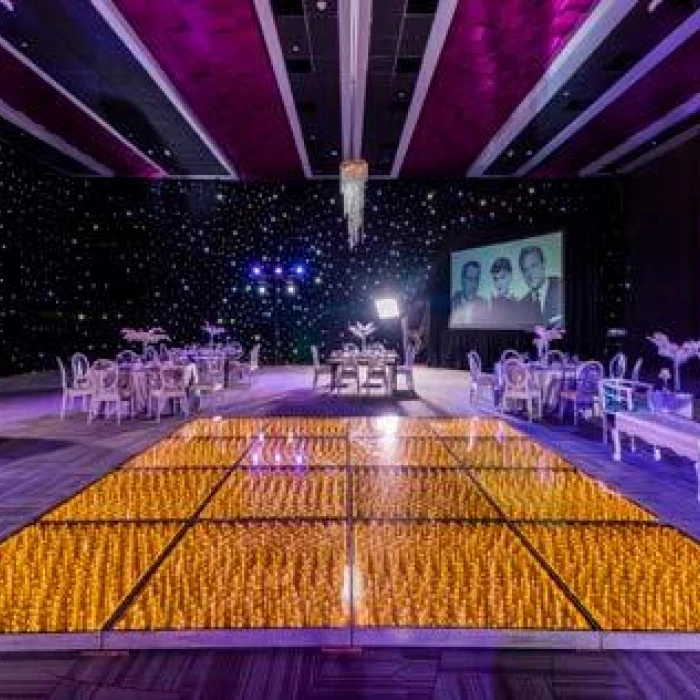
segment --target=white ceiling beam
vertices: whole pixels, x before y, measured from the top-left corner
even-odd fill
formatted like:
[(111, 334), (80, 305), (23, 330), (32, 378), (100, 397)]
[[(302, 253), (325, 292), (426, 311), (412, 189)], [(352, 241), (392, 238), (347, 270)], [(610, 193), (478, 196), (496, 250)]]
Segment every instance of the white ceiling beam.
[(579, 116), (571, 122), (516, 172), (516, 176), (523, 176), (528, 174), (614, 102), (660, 64), (670, 55), (696, 34), (700, 28), (700, 9), (682, 23), (651, 51), (647, 54)]
[(602, 0), (581, 25), (554, 60), (535, 86), (517, 107), (509, 118), (490, 141), (467, 171), (467, 177), (483, 176), (488, 169), (574, 75), (618, 25), (637, 4), (637, 0)]
[(338, 4), (338, 22), (340, 69), (342, 151), (344, 159), (361, 159), (362, 153), (366, 89), (372, 16), (372, 0), (345, 0)]
[(169, 78), (149, 51), (123, 15), (111, 0), (91, 0), (93, 6), (122, 42), (141, 66), (166, 96), (172, 104), (210, 151), (215, 158), (229, 174), (232, 179), (238, 179), (238, 175), (234, 166), (175, 87)]
[(289, 80), (284, 57), (269, 0), (255, 0), (255, 6), (258, 17), (279, 90), (305, 177), (309, 178), (313, 177), (304, 140)]
[(398, 177), (404, 161), (419, 118), (450, 27), (458, 4), (458, 0), (440, 0), (433, 22), (410, 105), (390, 174), (392, 178)]
[(700, 93), (696, 93), (691, 98), (645, 128), (637, 132), (615, 148), (595, 160), (578, 173), (582, 176), (589, 176), (597, 173), (609, 165), (619, 160), (640, 146), (689, 117), (700, 111)]
[(16, 110), (0, 98), (0, 116), (14, 125), (72, 159), (80, 163), (98, 175), (107, 177), (114, 176), (114, 172), (109, 168), (73, 146), (60, 137), (33, 120), (25, 114)]
[(619, 170), (618, 173), (627, 174), (635, 170), (672, 151), (681, 145), (699, 136), (700, 136), (700, 125), (696, 125), (672, 138), (660, 145), (656, 148), (642, 155), (638, 158), (632, 161)]
[(0, 46), (66, 99), (75, 107), (115, 138), (124, 146), (146, 162), (162, 176), (167, 176), (167, 172), (115, 129), (98, 114), (88, 107), (38, 66), (3, 37), (0, 35)]

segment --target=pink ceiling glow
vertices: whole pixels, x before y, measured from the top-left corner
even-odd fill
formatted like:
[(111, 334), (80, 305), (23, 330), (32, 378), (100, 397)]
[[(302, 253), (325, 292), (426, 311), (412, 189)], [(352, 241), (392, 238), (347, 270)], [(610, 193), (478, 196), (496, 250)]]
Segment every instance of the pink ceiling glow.
[(0, 46), (0, 71), (3, 87), (2, 99), (10, 106), (64, 141), (113, 171), (118, 175), (144, 177), (159, 177), (162, 172), (102, 126), (5, 49)]
[(415, 176), (462, 176), (514, 110), (534, 86), (562, 48), (598, 2), (594, 0), (460, 0), (400, 174)]
[(214, 140), (231, 161), (241, 177), (247, 179), (282, 179), (302, 176), (301, 165), (252, 0), (124, 0), (116, 0), (116, 4)]
[(560, 151), (533, 173), (538, 176), (551, 176), (572, 175), (602, 155), (608, 152), (646, 126), (659, 119), (700, 91), (700, 36), (696, 36), (674, 52), (621, 97), (600, 113), (579, 132), (563, 145)]

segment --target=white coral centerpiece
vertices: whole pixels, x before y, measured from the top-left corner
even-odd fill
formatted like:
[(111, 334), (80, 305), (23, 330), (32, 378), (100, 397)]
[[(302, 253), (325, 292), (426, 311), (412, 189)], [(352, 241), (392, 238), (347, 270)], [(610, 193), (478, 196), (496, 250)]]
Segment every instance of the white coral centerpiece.
[(553, 328), (549, 329), (543, 326), (537, 325), (534, 328), (535, 337), (533, 343), (537, 348), (539, 360), (543, 360), (546, 356), (551, 342), (562, 339), (565, 333), (564, 329), (559, 329)]
[(651, 342), (657, 346), (657, 350), (660, 356), (668, 358), (672, 360), (674, 369), (674, 390), (677, 392), (681, 391), (680, 367), (693, 357), (700, 353), (700, 340), (692, 340), (686, 341), (681, 344), (676, 343), (670, 340), (666, 334), (660, 332), (656, 332), (647, 338)]
[(155, 327), (148, 329), (139, 329), (125, 328), (121, 329), (122, 337), (128, 342), (142, 343), (142, 354), (145, 354), (146, 350), (149, 345), (155, 345), (166, 340), (170, 340), (169, 335), (161, 327)]
[(366, 352), (366, 348), (367, 338), (373, 334), (376, 330), (376, 325), (372, 322), (364, 324), (359, 322), (349, 325), (349, 329), (353, 335), (359, 338), (361, 342), (361, 349), (363, 353)]

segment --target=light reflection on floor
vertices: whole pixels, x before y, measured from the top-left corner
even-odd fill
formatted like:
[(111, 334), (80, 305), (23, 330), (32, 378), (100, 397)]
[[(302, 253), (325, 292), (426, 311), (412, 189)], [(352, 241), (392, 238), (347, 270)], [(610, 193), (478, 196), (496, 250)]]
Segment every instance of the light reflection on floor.
[(376, 418), (196, 419), (0, 545), (0, 631), (158, 630), (381, 627), (492, 629), (700, 631), (700, 546), (678, 531), (657, 522), (653, 515), (496, 419), (406, 419), (390, 416)]

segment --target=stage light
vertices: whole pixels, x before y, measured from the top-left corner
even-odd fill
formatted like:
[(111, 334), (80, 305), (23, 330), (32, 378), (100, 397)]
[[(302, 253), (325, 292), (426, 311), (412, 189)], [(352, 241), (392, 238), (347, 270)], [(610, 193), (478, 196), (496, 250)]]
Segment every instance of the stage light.
[(377, 313), (380, 319), (392, 319), (399, 318), (400, 315), (398, 301), (394, 298), (384, 298), (380, 299), (376, 299), (375, 302)]
[(267, 290), (265, 285), (259, 285), (257, 289), (259, 295), (263, 296), (266, 294)]
[(283, 273), (283, 268), (280, 266), (276, 266), (274, 269), (274, 274), (278, 276), (281, 276)]
[(260, 266), (255, 265), (257, 266), (253, 266), (252, 271), (252, 275), (256, 277), (260, 276), (262, 273)]
[(301, 276), (304, 274), (305, 270), (303, 265), (296, 265), (294, 268), (294, 274)]
[(291, 296), (293, 296), (296, 292), (296, 288), (295, 286), (292, 282), (288, 282), (286, 288), (286, 293)]

